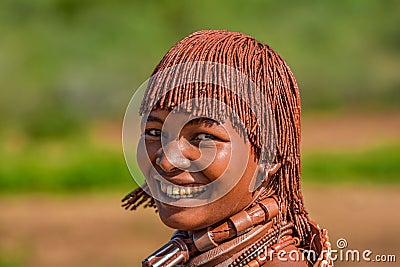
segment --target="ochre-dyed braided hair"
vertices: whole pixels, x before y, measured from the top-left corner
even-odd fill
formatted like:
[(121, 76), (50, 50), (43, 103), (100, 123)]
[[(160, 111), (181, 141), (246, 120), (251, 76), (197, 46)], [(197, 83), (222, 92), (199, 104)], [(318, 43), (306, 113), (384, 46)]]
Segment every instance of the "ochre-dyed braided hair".
[[(299, 90), (294, 76), (287, 64), (273, 49), (249, 36), (240, 33), (218, 30), (207, 30), (193, 33), (179, 42), (169, 50), (154, 70), (153, 75), (158, 74), (167, 69), (176, 65), (191, 62), (214, 62), (228, 66), (242, 73), (255, 84), (257, 89), (240, 92), (242, 100), (228, 89), (209, 83), (195, 83), (183, 86), (179, 86), (167, 92), (162, 88), (175, 86), (167, 83), (173, 83), (180, 84), (176, 80), (181, 78), (183, 71), (179, 73), (180, 77), (168, 71), (156, 79), (150, 81), (141, 108), (141, 113), (150, 112), (153, 107), (169, 109), (190, 99), (203, 97), (216, 99), (225, 103), (239, 118), (245, 129), (252, 146), (260, 161), (265, 162), (281, 163), (281, 167), (275, 175), (269, 180), (263, 197), (273, 192), (279, 197), (280, 213), (277, 223), (283, 220), (294, 222), (297, 234), (303, 242), (310, 232), (307, 214), (303, 204), (303, 199), (300, 189), (300, 105)], [(142, 204), (146, 206), (155, 207), (155, 200), (139, 187), (123, 199), (125, 208), (135, 209)], [(198, 106), (189, 101), (184, 108), (186, 111), (215, 116), (220, 113), (222, 117), (229, 116), (222, 105)], [(259, 124), (271, 124), (275, 125), (274, 132), (263, 131)], [(261, 114), (254, 114), (252, 107), (260, 104)], [(197, 71), (199, 76), (205, 75), (206, 67)], [(271, 153), (271, 145), (275, 146), (275, 152)]]

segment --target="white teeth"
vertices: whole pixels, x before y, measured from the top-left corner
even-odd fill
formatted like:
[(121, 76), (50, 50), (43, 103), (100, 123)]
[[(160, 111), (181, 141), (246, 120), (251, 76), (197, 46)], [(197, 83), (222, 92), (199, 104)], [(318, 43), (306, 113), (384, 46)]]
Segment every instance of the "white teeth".
[(167, 185), (165, 183), (161, 183), (161, 191), (165, 193), (167, 192)]
[(174, 195), (178, 195), (180, 190), (179, 191), (179, 187), (175, 186), (173, 186), (172, 189), (172, 194)]
[(207, 186), (179, 186), (177, 185), (160, 182), (160, 187), (161, 191), (167, 195), (169, 197), (177, 199), (180, 198), (191, 198), (197, 196), (203, 192), (207, 190)]

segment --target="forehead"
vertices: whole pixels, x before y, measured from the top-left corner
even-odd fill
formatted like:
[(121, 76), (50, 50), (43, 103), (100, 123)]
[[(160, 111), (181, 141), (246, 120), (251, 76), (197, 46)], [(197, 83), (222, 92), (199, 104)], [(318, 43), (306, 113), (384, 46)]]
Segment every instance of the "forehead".
[(142, 116), (142, 124), (149, 122), (158, 122), (162, 124), (172, 124), (170, 125), (179, 124), (188, 124), (201, 123), (210, 125), (217, 124), (225, 124), (225, 120), (219, 120), (216, 118), (209, 118), (201, 116), (196, 116), (191, 113), (187, 112), (172, 112), (166, 109), (154, 109), (147, 115)]

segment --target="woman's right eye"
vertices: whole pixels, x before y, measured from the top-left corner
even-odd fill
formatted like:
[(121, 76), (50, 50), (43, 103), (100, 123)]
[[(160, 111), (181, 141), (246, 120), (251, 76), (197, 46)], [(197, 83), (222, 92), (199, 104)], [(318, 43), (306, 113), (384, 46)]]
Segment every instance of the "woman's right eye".
[(148, 136), (153, 137), (157, 137), (155, 138), (161, 137), (161, 130), (157, 129), (146, 129), (145, 131), (145, 135)]

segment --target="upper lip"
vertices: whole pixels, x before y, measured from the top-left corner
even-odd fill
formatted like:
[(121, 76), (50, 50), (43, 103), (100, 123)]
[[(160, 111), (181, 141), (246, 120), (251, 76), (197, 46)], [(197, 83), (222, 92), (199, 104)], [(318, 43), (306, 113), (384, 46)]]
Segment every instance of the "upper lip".
[(163, 172), (153, 172), (151, 177), (156, 179), (157, 180), (161, 181), (163, 180), (159, 178), (164, 178), (167, 182), (177, 185), (182, 186), (193, 185), (197, 185), (199, 186), (207, 184), (203, 182), (197, 181), (196, 177), (193, 177), (199, 175), (196, 173), (191, 173), (185, 172), (181, 171), (183, 172), (177, 173), (166, 174)]

